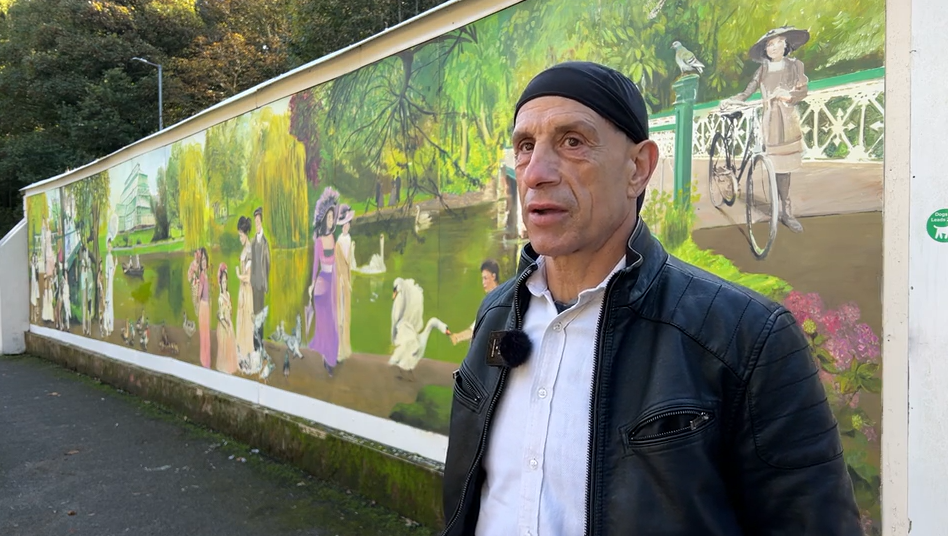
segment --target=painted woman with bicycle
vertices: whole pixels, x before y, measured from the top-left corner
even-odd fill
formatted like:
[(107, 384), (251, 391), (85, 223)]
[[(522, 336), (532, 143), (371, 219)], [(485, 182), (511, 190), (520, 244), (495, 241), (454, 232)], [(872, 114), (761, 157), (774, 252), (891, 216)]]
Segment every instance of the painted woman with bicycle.
[(780, 203), (780, 222), (794, 232), (801, 232), (803, 228), (799, 221), (793, 216), (789, 194), (791, 173), (801, 167), (803, 150), (802, 133), (796, 105), (806, 97), (808, 90), (808, 79), (804, 73), (803, 62), (788, 56), (807, 42), (810, 36), (808, 31), (786, 26), (769, 31), (752, 46), (749, 52), (750, 59), (761, 64), (744, 91), (725, 102), (746, 101), (759, 87), (762, 99), (762, 125), (761, 134), (765, 152), (773, 164)]

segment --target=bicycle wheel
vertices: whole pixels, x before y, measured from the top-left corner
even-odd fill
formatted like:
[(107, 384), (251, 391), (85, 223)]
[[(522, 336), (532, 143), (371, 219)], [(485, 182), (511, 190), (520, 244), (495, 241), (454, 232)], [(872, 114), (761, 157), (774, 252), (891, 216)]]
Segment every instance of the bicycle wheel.
[(731, 207), (736, 200), (737, 180), (732, 161), (727, 152), (727, 147), (723, 136), (719, 131), (713, 138), (709, 152), (709, 170), (708, 174), (710, 199), (713, 205), (717, 208), (721, 207), (722, 203)]
[(763, 259), (769, 253), (776, 236), (779, 217), (779, 209), (777, 196), (776, 175), (771, 161), (766, 155), (758, 154), (753, 157), (748, 170), (745, 201), (747, 220), (748, 236), (752, 251), (758, 259)]

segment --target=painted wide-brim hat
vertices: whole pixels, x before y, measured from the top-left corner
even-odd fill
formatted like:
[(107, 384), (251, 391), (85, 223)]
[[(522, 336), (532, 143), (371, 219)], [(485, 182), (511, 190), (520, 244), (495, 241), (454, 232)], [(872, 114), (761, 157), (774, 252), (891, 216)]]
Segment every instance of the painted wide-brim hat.
[(763, 63), (769, 61), (766, 55), (766, 48), (767, 44), (772, 38), (779, 37), (783, 37), (793, 52), (798, 49), (808, 42), (810, 35), (809, 31), (804, 29), (800, 29), (790, 26), (785, 26), (768, 31), (750, 48), (749, 55), (751, 60), (759, 63)]
[(354, 217), (354, 211), (347, 203), (343, 203), (338, 206), (337, 211), (337, 225), (341, 226), (352, 221)]
[[(322, 224), (327, 213), (330, 209), (335, 210), (339, 199), (339, 193), (331, 187), (326, 187), (317, 201), (315, 206), (314, 215), (314, 220), (313, 224), (315, 229)], [(338, 224), (338, 222), (334, 222), (334, 224)]]

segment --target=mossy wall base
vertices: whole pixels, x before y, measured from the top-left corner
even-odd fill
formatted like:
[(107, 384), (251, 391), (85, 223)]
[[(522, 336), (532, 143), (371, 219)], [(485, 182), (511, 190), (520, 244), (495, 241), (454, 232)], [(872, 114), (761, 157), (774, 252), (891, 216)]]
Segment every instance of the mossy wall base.
[(265, 408), (175, 377), (141, 368), (71, 344), (28, 332), (25, 337), (28, 352), (104, 382), (142, 398), (168, 407), (194, 421), (258, 447), (269, 455), (287, 461), (316, 476), (345, 486), (409, 518), (431, 527), (440, 528), (444, 522), (442, 503), (442, 468), (417, 457), (322, 425)]

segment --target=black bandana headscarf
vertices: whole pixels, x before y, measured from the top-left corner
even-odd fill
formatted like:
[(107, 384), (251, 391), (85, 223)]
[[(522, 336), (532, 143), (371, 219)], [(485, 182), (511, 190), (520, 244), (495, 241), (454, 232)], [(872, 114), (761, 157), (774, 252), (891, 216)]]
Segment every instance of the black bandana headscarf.
[[(516, 105), (514, 118), (525, 103), (536, 98), (546, 96), (558, 96), (574, 100), (590, 108), (619, 128), (636, 144), (648, 139), (648, 116), (644, 99), (636, 86), (629, 78), (615, 70), (596, 63), (580, 61), (571, 61), (555, 65), (541, 72), (532, 79), (526, 87)], [(637, 199), (637, 210), (641, 210), (645, 193)]]

